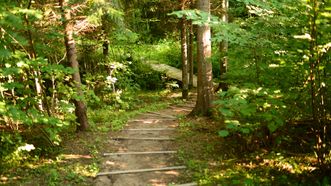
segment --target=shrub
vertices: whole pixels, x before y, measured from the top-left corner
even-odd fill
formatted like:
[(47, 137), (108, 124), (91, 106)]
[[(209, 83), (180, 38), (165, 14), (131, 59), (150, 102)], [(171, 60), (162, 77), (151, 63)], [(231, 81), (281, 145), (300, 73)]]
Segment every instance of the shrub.
[(217, 109), (218, 116), (224, 120), (225, 125), (223, 130), (219, 131), (219, 135), (222, 137), (226, 137), (232, 135), (238, 135), (246, 141), (246, 145), (252, 145), (252, 143), (263, 143), (263, 145), (270, 145), (272, 142), (272, 134), (274, 133), (283, 126), (286, 120), (284, 112), (286, 112), (286, 106), (281, 99), (283, 94), (278, 90), (271, 90), (271, 89), (248, 87), (244, 88), (230, 87), (229, 91), (221, 92), (219, 95), (219, 100), (215, 101)]

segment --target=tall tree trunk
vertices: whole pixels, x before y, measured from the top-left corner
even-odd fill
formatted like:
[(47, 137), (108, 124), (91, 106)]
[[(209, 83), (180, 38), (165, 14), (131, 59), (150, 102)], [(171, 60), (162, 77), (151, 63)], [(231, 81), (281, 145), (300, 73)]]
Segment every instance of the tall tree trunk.
[(310, 52), (309, 64), (310, 70), (310, 91), (311, 101), (312, 115), (313, 121), (315, 125), (315, 129), (316, 143), (315, 148), (317, 156), (318, 165), (320, 169), (324, 172), (328, 169), (330, 169), (330, 165), (326, 164), (326, 160), (328, 153), (329, 145), (327, 141), (327, 136), (328, 126), (326, 122), (325, 104), (324, 95), (324, 86), (321, 84), (320, 77), (321, 79), (319, 67), (320, 65), (320, 60), (318, 54), (317, 47), (318, 31), (317, 27), (318, 27), (317, 21), (320, 8), (320, 2), (317, 0), (307, 0), (308, 4), (310, 8), (310, 23), (309, 21), (310, 29), (310, 37), (311, 35), (309, 52)]
[[(211, 108), (213, 96), (212, 72), (212, 65), (210, 60), (211, 54), (211, 32), (208, 23), (203, 24), (205, 25), (199, 25), (198, 28), (197, 42), (198, 42), (197, 46), (198, 50), (197, 49), (198, 54), (197, 59), (198, 74), (197, 91), (197, 101), (195, 107), (192, 112), (192, 114), (196, 114), (209, 115), (209, 109)], [(198, 0), (197, 4), (197, 8), (202, 11), (210, 13), (210, 0)]]
[[(220, 48), (219, 48), (221, 56), (224, 56), (221, 58), (220, 65), (220, 81), (218, 89), (222, 89), (223, 91), (227, 91), (228, 87), (228, 85), (225, 81), (225, 75), (227, 71), (228, 63), (228, 58), (227, 54), (228, 50), (228, 42), (227, 40), (223, 40), (220, 44)], [(222, 0), (221, 4), (222, 6), (222, 14), (221, 18), (223, 22), (228, 23), (228, 15), (229, 1), (227, 0)]]
[(187, 39), (186, 24), (186, 20), (185, 15), (182, 19), (181, 30), (181, 46), (182, 64), (182, 99), (187, 99), (188, 97), (188, 60)]
[[(43, 98), (41, 82), (40, 79), (41, 79), (41, 75), (38, 65), (36, 69), (33, 69), (33, 74), (34, 76), (36, 93), (38, 97), (38, 104), (37, 106), (40, 111), (44, 111), (42, 99)], [(30, 23), (28, 16), (29, 15), (25, 15), (24, 18), (26, 23), (27, 29), (28, 40), (29, 46), (29, 58), (35, 60), (37, 56), (36, 53), (33, 40), (32, 33), (30, 26), (31, 26)], [(27, 9), (30, 9), (32, 4), (32, 0), (30, 0), (28, 5)], [(47, 109), (48, 113), (50, 112)]]
[(193, 78), (194, 72), (193, 57), (194, 39), (193, 26), (192, 21), (189, 21), (188, 24), (188, 65), (189, 81), (188, 85), (189, 89), (192, 89), (193, 87)]
[[(182, 65), (182, 99), (187, 99), (188, 97), (188, 56), (187, 37), (187, 30), (186, 25), (187, 21), (185, 16), (183, 16), (181, 20), (181, 47)], [(185, 10), (185, 8), (187, 0), (182, 0), (181, 5), (181, 10)]]
[(72, 21), (71, 20), (71, 13), (69, 9), (67, 8), (68, 4), (68, 0), (59, 0), (60, 5), (62, 12), (62, 16), (64, 31), (64, 37), (67, 54), (67, 58), (72, 67), (75, 71), (73, 75), (73, 79), (75, 88), (78, 96), (80, 98), (75, 98), (74, 102), (75, 106), (75, 113), (77, 118), (77, 122), (79, 123), (77, 130), (82, 131), (86, 130), (88, 128), (87, 109), (85, 103), (83, 102), (84, 98), (84, 96), (81, 85), (81, 80), (79, 72), (79, 64), (77, 60), (75, 41), (73, 37), (73, 31), (74, 25)]

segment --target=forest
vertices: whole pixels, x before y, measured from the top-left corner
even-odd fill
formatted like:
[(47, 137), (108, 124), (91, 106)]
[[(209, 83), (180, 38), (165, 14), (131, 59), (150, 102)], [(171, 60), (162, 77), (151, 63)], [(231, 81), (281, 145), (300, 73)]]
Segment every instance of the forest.
[[(163, 120), (171, 119), (177, 122), (175, 130), (176, 135), (172, 146), (177, 148), (172, 162), (186, 169), (173, 181), (138, 183), (132, 185), (202, 185), (331, 185), (331, 0), (77, 0), (0, 0), (0, 185), (131, 185), (127, 183), (102, 183), (97, 181), (105, 168), (104, 152), (117, 152), (117, 146), (109, 143), (115, 135), (124, 133), (131, 121), (138, 121), (139, 116), (156, 115)], [(175, 69), (179, 77), (171, 75), (160, 67)], [(184, 111), (177, 115), (174, 111), (180, 107)], [(163, 131), (166, 124), (158, 128)]]

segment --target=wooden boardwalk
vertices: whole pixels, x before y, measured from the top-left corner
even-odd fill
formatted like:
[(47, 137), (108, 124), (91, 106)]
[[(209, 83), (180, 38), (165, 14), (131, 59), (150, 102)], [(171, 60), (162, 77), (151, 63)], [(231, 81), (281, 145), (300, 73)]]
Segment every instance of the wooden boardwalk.
[[(153, 61), (147, 63), (152, 67), (152, 69), (156, 71), (165, 73), (167, 77), (181, 81), (182, 81), (182, 70), (170, 66), (165, 64), (159, 64)], [(196, 87), (197, 87), (197, 78), (194, 74), (193, 79), (193, 86)]]
[(181, 105), (177, 104), (155, 112), (147, 112), (137, 116), (135, 119), (129, 120), (124, 130), (113, 133), (109, 138), (109, 144), (114, 150), (110, 152), (106, 149), (103, 153), (103, 157), (101, 163), (100, 172), (96, 175), (95, 186), (143, 186), (147, 185), (154, 186), (165, 186), (169, 185), (184, 186), (194, 186), (198, 184), (194, 183), (185, 183), (185, 181), (181, 180), (181, 176), (185, 174), (186, 170), (186, 166), (181, 164), (183, 162), (178, 159), (178, 146), (175, 139), (177, 135), (176, 130), (179, 124), (178, 115), (187, 114), (194, 108), (195, 100), (190, 100)]

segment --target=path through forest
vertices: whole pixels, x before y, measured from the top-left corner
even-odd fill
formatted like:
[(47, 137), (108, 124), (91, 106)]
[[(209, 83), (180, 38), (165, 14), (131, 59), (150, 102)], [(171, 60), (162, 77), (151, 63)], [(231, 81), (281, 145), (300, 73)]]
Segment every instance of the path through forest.
[[(102, 168), (96, 179), (95, 184), (97, 186), (109, 185), (114, 186), (144, 186), (148, 185), (159, 186), (182, 184), (182, 181), (178, 180), (179, 176), (185, 172), (185, 166), (179, 163), (177, 153), (178, 147), (176, 144), (176, 129), (179, 123), (178, 116), (188, 114), (192, 109), (194, 105), (194, 101), (190, 101), (180, 104), (172, 105), (165, 109), (154, 112), (148, 112), (140, 115), (129, 121), (124, 129), (109, 137), (109, 145), (118, 150), (115, 152), (110, 153), (104, 148), (104, 157), (102, 161)], [(183, 185), (195, 185), (194, 183)]]

